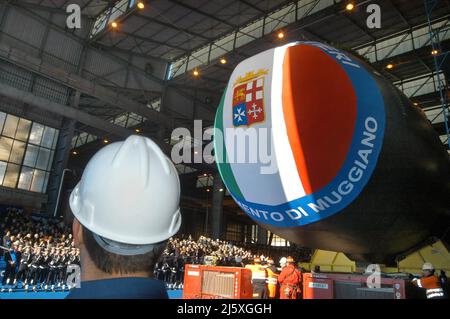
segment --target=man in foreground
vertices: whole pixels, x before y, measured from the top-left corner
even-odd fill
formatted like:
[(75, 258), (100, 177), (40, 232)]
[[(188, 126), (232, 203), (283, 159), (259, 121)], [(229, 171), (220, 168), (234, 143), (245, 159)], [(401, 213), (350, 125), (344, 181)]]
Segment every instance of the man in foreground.
[(72, 289), (68, 299), (93, 298), (104, 298), (167, 299), (167, 293), (163, 282), (151, 279), (155, 265), (166, 246), (167, 240), (178, 232), (181, 222), (181, 215), (179, 209), (180, 186), (176, 169), (155, 143), (147, 138), (139, 136), (130, 136), (127, 140), (108, 145), (95, 154), (86, 167), (81, 180), (72, 192), (70, 199), (70, 206), (75, 218), (73, 224), (73, 233), (75, 244), (80, 249), (81, 265), (81, 287)]

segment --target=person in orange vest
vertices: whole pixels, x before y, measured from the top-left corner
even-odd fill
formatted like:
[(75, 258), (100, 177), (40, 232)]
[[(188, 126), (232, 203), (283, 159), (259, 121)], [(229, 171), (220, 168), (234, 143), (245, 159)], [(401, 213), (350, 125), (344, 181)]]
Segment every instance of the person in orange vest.
[(415, 277), (412, 281), (413, 284), (420, 288), (426, 289), (426, 295), (427, 299), (445, 299), (444, 292), (441, 283), (439, 279), (435, 274), (435, 268), (431, 263), (427, 262), (423, 264), (422, 269), (423, 273), (423, 277), (419, 279)]
[(269, 258), (267, 261), (267, 269), (266, 267), (267, 274), (268, 299), (274, 299), (277, 297), (278, 287), (278, 275), (279, 277), (278, 271), (273, 260), (274, 259)]
[(266, 281), (267, 277), (267, 272), (265, 268), (261, 264), (261, 259), (257, 256), (254, 260), (254, 264), (250, 264), (245, 266), (245, 268), (250, 269), (252, 272), (253, 299), (267, 299), (267, 285)]
[(297, 299), (297, 293), (301, 291), (300, 286), (302, 280), (302, 276), (300, 271), (295, 267), (293, 257), (289, 256), (286, 261), (287, 265), (283, 269), (278, 278), (278, 282), (281, 284), (280, 291), (280, 299)]

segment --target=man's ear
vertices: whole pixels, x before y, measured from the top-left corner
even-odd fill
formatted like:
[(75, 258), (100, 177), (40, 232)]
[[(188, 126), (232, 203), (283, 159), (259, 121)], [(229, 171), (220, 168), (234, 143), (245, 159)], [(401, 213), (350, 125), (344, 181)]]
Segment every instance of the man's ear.
[(79, 221), (75, 218), (74, 218), (72, 227), (73, 233), (73, 239), (76, 247), (79, 247), (84, 244), (83, 239), (83, 228)]

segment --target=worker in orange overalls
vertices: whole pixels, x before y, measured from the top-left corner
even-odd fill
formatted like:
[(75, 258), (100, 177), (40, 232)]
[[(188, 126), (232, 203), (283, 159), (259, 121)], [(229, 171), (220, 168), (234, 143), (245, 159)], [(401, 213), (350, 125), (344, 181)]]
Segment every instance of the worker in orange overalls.
[(426, 295), (427, 299), (444, 299), (445, 297), (443, 289), (441, 283), (439, 279), (435, 274), (435, 268), (431, 263), (427, 262), (423, 264), (422, 269), (423, 273), (423, 277), (419, 279), (416, 278), (412, 280), (413, 284), (421, 288), (426, 289)]
[(301, 292), (300, 285), (302, 280), (302, 276), (300, 271), (295, 267), (293, 257), (289, 256), (286, 261), (287, 265), (283, 269), (278, 278), (278, 282), (281, 284), (280, 291), (280, 299), (297, 299), (297, 293)]
[(277, 297), (278, 287), (278, 275), (279, 277), (278, 271), (273, 260), (274, 259), (269, 258), (267, 261), (267, 269), (266, 267), (267, 274), (268, 299), (274, 299)]
[(250, 269), (252, 272), (253, 299), (267, 299), (267, 282), (266, 284), (267, 276), (267, 272), (265, 268), (261, 264), (261, 259), (258, 257), (256, 257), (253, 264), (246, 265), (245, 268)]

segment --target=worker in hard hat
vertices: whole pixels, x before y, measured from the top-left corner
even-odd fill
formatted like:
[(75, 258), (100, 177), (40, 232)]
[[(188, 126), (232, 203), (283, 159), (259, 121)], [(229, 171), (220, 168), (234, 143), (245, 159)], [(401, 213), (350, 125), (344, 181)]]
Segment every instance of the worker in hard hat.
[(435, 274), (435, 269), (432, 263), (426, 262), (422, 265), (423, 277), (419, 279), (415, 277), (411, 282), (418, 287), (426, 290), (426, 295), (427, 299), (443, 299), (445, 298), (443, 289), (441, 283), (439, 279)]
[(260, 257), (255, 257), (253, 263), (254, 264), (249, 264), (244, 267), (252, 271), (252, 277), (253, 297), (255, 299), (267, 299), (267, 285), (266, 281), (267, 277), (267, 272), (265, 268), (261, 264)]
[(282, 269), (286, 266), (286, 259), (287, 259), (286, 257), (282, 257), (279, 262), (280, 266), (278, 269), (281, 273)]
[(297, 299), (297, 294), (301, 291), (300, 286), (302, 280), (302, 276), (299, 270), (295, 266), (293, 257), (290, 256), (286, 258), (286, 265), (278, 277), (278, 281), (280, 284), (280, 299)]
[(278, 289), (278, 276), (279, 274), (274, 262), (272, 258), (267, 259), (267, 265), (266, 269), (267, 273), (267, 278), (268, 298), (271, 299), (275, 299), (277, 295)]
[(177, 171), (169, 159), (153, 141), (145, 137), (132, 135), (123, 142), (118, 142), (107, 145), (95, 154), (87, 165), (80, 181), (71, 193), (70, 200), (70, 207), (75, 217), (73, 224), (73, 232), (75, 244), (80, 249), (81, 261), (81, 287), (72, 289), (67, 298), (128, 298), (145, 299), (149, 298), (166, 299), (167, 295), (164, 283), (152, 278), (154, 266), (166, 247), (167, 240), (178, 232), (181, 222), (181, 216), (179, 208), (180, 186)]

